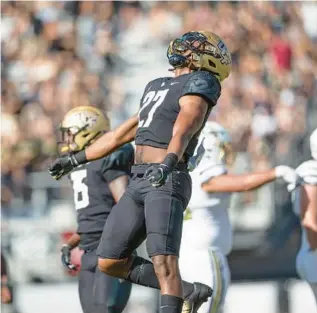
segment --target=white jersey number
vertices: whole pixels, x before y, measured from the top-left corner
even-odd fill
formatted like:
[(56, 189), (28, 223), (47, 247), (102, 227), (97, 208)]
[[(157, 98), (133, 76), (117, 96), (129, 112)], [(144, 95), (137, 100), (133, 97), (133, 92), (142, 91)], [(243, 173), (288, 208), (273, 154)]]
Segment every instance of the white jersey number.
[(74, 201), (76, 210), (79, 210), (84, 208), (88, 206), (89, 204), (88, 187), (83, 181), (83, 179), (87, 177), (87, 171), (88, 170), (84, 169), (83, 170), (79, 170), (72, 173), (71, 174), (70, 176), (73, 183), (74, 197)]
[(153, 105), (148, 114), (147, 118), (144, 120), (139, 120), (138, 128), (139, 127), (149, 127), (149, 126), (153, 119), (154, 114), (158, 107), (161, 105), (165, 98), (169, 90), (170, 89), (164, 89), (166, 90), (162, 90), (155, 92), (156, 91), (151, 91), (149, 92), (145, 95), (142, 107), (139, 111), (139, 116), (142, 111), (153, 101), (155, 101)]

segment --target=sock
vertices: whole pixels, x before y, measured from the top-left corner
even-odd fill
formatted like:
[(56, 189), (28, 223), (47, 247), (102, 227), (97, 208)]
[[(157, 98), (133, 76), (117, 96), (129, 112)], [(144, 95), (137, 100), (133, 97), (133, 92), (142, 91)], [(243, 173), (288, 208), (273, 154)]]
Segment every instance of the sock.
[(133, 283), (140, 285), (157, 289), (161, 289), (156, 275), (154, 269), (153, 263), (145, 259), (138, 256), (136, 256), (133, 261), (129, 272), (126, 279), (127, 280)]
[[(133, 283), (140, 285), (157, 289), (161, 289), (160, 288), (159, 282), (155, 273), (153, 263), (143, 258), (136, 256), (133, 261), (128, 275), (126, 279), (127, 280)], [(184, 298), (187, 298), (194, 290), (194, 285), (185, 281), (182, 281), (183, 287)]]
[(183, 299), (175, 296), (169, 295), (163, 294), (165, 295), (161, 295), (161, 298), (160, 313), (182, 313)]

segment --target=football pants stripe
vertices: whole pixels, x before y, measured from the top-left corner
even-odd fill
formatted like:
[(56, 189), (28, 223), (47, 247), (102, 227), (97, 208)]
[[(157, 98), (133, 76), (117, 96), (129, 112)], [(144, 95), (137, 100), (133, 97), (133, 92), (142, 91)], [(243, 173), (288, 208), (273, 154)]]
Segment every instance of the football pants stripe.
[(223, 301), (224, 295), (224, 285), (225, 287), (223, 276), (221, 272), (221, 265), (218, 257), (216, 252), (212, 251), (210, 253), (211, 264), (212, 268), (213, 282), (213, 293), (211, 301), (210, 309), (210, 313), (216, 313), (221, 306)]

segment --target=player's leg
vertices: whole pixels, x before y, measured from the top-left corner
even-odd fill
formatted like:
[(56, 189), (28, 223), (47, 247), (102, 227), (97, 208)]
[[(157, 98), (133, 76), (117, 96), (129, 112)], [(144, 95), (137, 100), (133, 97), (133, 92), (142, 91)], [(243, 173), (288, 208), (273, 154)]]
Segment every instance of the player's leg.
[[(207, 302), (203, 304), (199, 310), (199, 313), (221, 313), (223, 309), (226, 294), (229, 286), (230, 280), (230, 270), (227, 262), (227, 258), (223, 254), (219, 252), (210, 250), (208, 254), (207, 258), (203, 258), (205, 262), (202, 265), (203, 268), (209, 268), (209, 271), (205, 273), (200, 270), (198, 274), (202, 277), (198, 281), (209, 284), (213, 289), (213, 294), (211, 298)], [(209, 277), (207, 281), (207, 276)]]
[[(199, 282), (211, 286), (213, 290), (213, 294), (208, 300), (208, 301), (202, 304), (198, 311), (200, 313), (220, 313), (222, 309), (230, 280), (230, 272), (226, 257), (221, 253), (207, 249), (198, 249), (190, 245), (186, 245), (186, 243), (182, 241), (182, 246), (180, 254), (180, 270), (182, 278), (190, 282), (198, 281)], [(183, 312), (187, 312), (184, 309)]]
[[(160, 285), (154, 269), (153, 263), (141, 257), (131, 255), (134, 250), (143, 242), (146, 236), (145, 218), (143, 204), (141, 195), (147, 194), (150, 191), (155, 191), (148, 181), (142, 178), (146, 168), (141, 169), (140, 176), (135, 175), (125, 193), (117, 204), (112, 210), (107, 220), (97, 251), (99, 257), (98, 264), (100, 270), (109, 275), (124, 279), (137, 284), (157, 289), (160, 289)], [(199, 286), (183, 282), (184, 292), (184, 296), (187, 297), (193, 294), (200, 294)]]
[(92, 313), (92, 305), (93, 291), (92, 293), (94, 282), (94, 276), (97, 260), (96, 254), (92, 254), (89, 252), (87, 252), (82, 255), (81, 262), (81, 268), (79, 274), (79, 282), (78, 286), (79, 290), (79, 297), (82, 309), (84, 313)]
[(124, 309), (128, 301), (130, 295), (131, 289), (131, 283), (122, 279), (120, 279), (107, 275), (100, 271), (97, 266), (95, 273), (93, 289), (93, 309), (90, 313), (106, 313), (104, 312), (113, 313), (121, 313)]
[(317, 283), (309, 283), (309, 284), (314, 295), (316, 302), (316, 306), (317, 304)]
[(130, 271), (131, 266), (135, 257), (132, 256), (132, 252), (144, 241), (146, 236), (144, 210), (142, 203), (136, 202), (134, 198), (136, 194), (130, 184), (126, 191), (117, 204), (113, 208), (106, 221), (99, 245), (97, 250), (98, 260), (98, 267), (102, 272), (115, 277), (126, 279)]
[(149, 187), (149, 183), (144, 179), (142, 174), (135, 173), (125, 193), (110, 213), (105, 225), (103, 233), (97, 251), (99, 257), (98, 264), (100, 270), (109, 275), (125, 279), (131, 282), (144, 286), (160, 289), (160, 285), (156, 276), (152, 262), (138, 256), (132, 256), (132, 252), (143, 242), (146, 236), (145, 218), (142, 194), (138, 191), (144, 189), (144, 184)]
[(298, 275), (304, 280), (308, 282), (312, 290), (315, 297), (317, 304), (317, 272), (316, 268), (317, 260), (317, 250), (313, 251), (307, 251), (307, 247), (302, 246), (297, 256), (296, 263), (296, 267)]
[(159, 188), (154, 188), (150, 185), (151, 190), (147, 192), (145, 199), (145, 209), (147, 236), (147, 248), (149, 256), (152, 258), (156, 275), (159, 281), (161, 289), (161, 305), (160, 312), (169, 313), (177, 313), (182, 311), (183, 301), (183, 295), (186, 299), (191, 296), (194, 298), (196, 308), (191, 308), (192, 312), (196, 312), (197, 307), (201, 305), (200, 300), (205, 301), (211, 293), (211, 289), (206, 286), (200, 286), (182, 282), (179, 270), (178, 261), (179, 252), (182, 233), (183, 213), (188, 203), (191, 193), (191, 181), (189, 175), (184, 172), (173, 171), (165, 185)]

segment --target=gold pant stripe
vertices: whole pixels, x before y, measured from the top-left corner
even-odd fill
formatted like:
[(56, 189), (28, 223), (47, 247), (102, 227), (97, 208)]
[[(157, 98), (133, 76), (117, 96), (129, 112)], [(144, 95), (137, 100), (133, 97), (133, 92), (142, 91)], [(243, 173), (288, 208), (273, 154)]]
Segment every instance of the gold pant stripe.
[(210, 254), (212, 266), (213, 284), (213, 293), (211, 303), (210, 313), (216, 313), (218, 309), (222, 299), (223, 295), (223, 283), (222, 279), (220, 263), (218, 258), (215, 252), (211, 251)]

